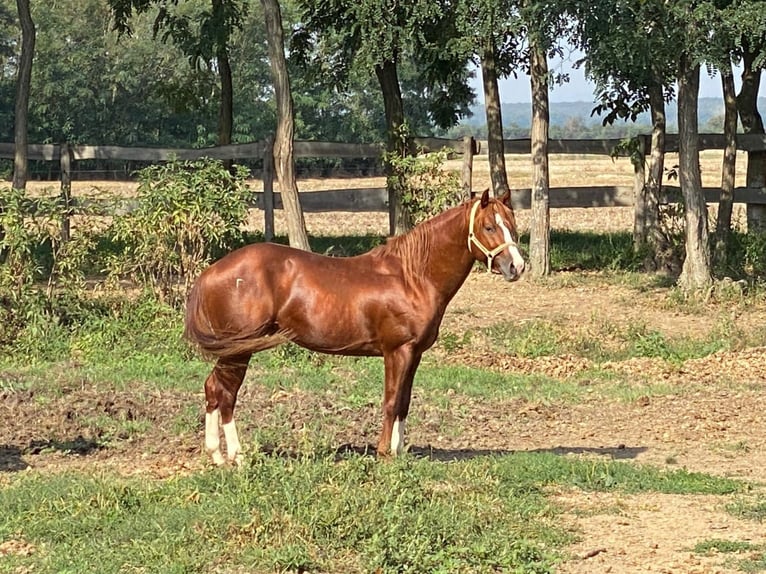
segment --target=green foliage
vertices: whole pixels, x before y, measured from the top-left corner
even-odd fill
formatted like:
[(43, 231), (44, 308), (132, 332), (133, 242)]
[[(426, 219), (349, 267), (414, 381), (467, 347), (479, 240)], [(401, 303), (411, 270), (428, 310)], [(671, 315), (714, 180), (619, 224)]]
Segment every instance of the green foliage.
[[(464, 199), (460, 178), (457, 173), (444, 170), (443, 166), (449, 155), (448, 150), (443, 149), (429, 154), (416, 153), (406, 153), (402, 154), (398, 151), (384, 153), (384, 162), (390, 166), (389, 184), (394, 186), (400, 195), (403, 210), (407, 213), (413, 226), (438, 214), (448, 208), (458, 204)], [(398, 134), (402, 144), (399, 150), (407, 148), (409, 132), (405, 125)]]
[(113, 277), (129, 277), (140, 285), (151, 288), (162, 301), (178, 304), (183, 300), (192, 282), (210, 260), (241, 241), (242, 233), (240, 229), (247, 215), (248, 204), (252, 201), (253, 193), (244, 182), (248, 171), (238, 166), (232, 175), (219, 161), (200, 160), (192, 162), (171, 161), (163, 165), (150, 166), (139, 172), (138, 204), (137, 209), (115, 217), (111, 229), (112, 237), (124, 247), (108, 264)]
[(742, 554), (747, 553), (747, 558), (735, 560), (728, 560), (727, 563), (731, 565), (735, 565), (737, 569), (743, 572), (750, 573), (762, 572), (766, 571), (766, 545), (760, 544), (754, 544), (748, 541), (743, 541), (720, 539), (711, 539), (697, 543), (694, 547), (694, 552), (701, 554)]
[(754, 231), (743, 233), (734, 231), (729, 233), (727, 243), (727, 250), (723, 262), (716, 271), (721, 276), (727, 276), (735, 279), (760, 280), (766, 279), (766, 233)]
[(76, 295), (84, 283), (83, 266), (92, 251), (94, 232), (85, 225), (67, 242), (61, 241), (61, 224), (65, 211), (58, 199), (28, 197), (25, 190), (6, 189), (0, 190), (0, 229), (4, 230), (0, 239), (0, 322), (5, 327), (0, 333), (0, 348), (12, 346), (19, 352), (29, 354), (36, 345), (35, 340), (54, 342), (56, 333), (82, 312), (87, 303), (78, 301)]
[(631, 138), (624, 138), (614, 147), (610, 153), (610, 156), (614, 159), (621, 157), (628, 157), (634, 167), (643, 165), (645, 161), (645, 155), (639, 138), (633, 137)]
[(491, 458), (450, 465), (407, 459), (381, 465), (372, 458), (357, 455), (338, 462), (332, 457), (288, 459), (257, 455), (243, 472), (211, 471), (165, 481), (74, 474), (19, 477), (0, 493), (0, 536), (20, 538), (40, 549), (30, 556), (11, 558), (40, 572), (87, 571), (116, 572), (137, 569), (147, 572), (204, 572), (214, 562), (229, 568), (258, 571), (439, 572), (500, 570), (539, 574), (551, 571), (556, 549), (567, 537), (547, 520), (550, 510), (544, 497), (532, 488), (508, 488)]

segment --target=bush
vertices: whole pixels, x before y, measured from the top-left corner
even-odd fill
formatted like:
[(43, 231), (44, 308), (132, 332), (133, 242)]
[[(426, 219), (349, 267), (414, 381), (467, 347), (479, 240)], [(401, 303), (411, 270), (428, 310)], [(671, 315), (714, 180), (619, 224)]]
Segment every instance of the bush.
[[(717, 275), (730, 277), (734, 279), (743, 279), (753, 281), (766, 279), (766, 232), (751, 231), (747, 233), (732, 231), (729, 235), (725, 256), (719, 259), (716, 271)], [(711, 236), (711, 245), (715, 245), (715, 239)]]
[(93, 243), (93, 235), (84, 229), (67, 242), (61, 240), (61, 221), (65, 211), (58, 198), (29, 198), (24, 190), (3, 189), (0, 214), (0, 280), (0, 324), (4, 325), (0, 333), (0, 348), (13, 345), (17, 350), (33, 352), (28, 341), (54, 338), (52, 333), (69, 323), (71, 317), (80, 307), (76, 295), (84, 283), (83, 266), (90, 254)]
[[(389, 183), (399, 190), (403, 210), (411, 225), (415, 225), (438, 214), (462, 201), (463, 195), (460, 178), (457, 173), (443, 170), (443, 165), (448, 158), (449, 150), (443, 149), (434, 153), (422, 154), (422, 150), (417, 150), (417, 153), (401, 156), (397, 153), (387, 153), (384, 158), (390, 169)], [(405, 126), (401, 131), (400, 137), (403, 143), (400, 149), (407, 149), (408, 132)]]
[(220, 161), (205, 159), (192, 162), (171, 161), (166, 164), (151, 166), (139, 172), (138, 204), (136, 209), (124, 215), (116, 216), (111, 227), (111, 236), (121, 247), (110, 259), (108, 266), (111, 277), (126, 277), (154, 291), (161, 301), (173, 304), (181, 303), (196, 276), (212, 258), (242, 241), (241, 227), (247, 217), (248, 205), (253, 200), (253, 193), (245, 183), (246, 169), (236, 165), (234, 173), (228, 171)]

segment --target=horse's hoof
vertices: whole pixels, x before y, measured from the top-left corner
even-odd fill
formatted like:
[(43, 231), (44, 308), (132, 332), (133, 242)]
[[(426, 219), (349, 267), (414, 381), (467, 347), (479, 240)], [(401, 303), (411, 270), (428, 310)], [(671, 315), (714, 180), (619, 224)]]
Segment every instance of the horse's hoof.
[(212, 461), (215, 466), (218, 467), (224, 466), (226, 463), (226, 461), (220, 452), (221, 451), (216, 451), (211, 454)]

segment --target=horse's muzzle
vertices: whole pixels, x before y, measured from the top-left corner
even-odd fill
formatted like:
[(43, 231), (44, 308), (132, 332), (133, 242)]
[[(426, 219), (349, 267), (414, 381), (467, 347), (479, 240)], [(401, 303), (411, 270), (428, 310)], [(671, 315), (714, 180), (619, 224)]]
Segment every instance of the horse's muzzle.
[[(519, 266), (514, 264), (513, 258), (509, 257), (509, 258), (499, 261), (497, 267), (499, 268), (499, 273), (503, 276), (506, 281), (512, 282), (518, 280), (524, 272), (525, 266), (523, 260)], [(494, 270), (492, 271), (498, 272), (498, 271)]]

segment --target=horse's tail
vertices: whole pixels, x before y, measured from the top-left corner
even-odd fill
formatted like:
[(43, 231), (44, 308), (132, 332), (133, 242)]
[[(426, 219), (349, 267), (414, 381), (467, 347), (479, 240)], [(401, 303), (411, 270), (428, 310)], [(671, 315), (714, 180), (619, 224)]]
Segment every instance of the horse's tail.
[(291, 339), (290, 333), (285, 330), (269, 333), (263, 328), (248, 332), (225, 332), (214, 328), (205, 308), (203, 290), (198, 279), (193, 286), (187, 298), (184, 332), (184, 338), (188, 341), (207, 359), (227, 358), (248, 356), (256, 352), (268, 349), (279, 345)]

